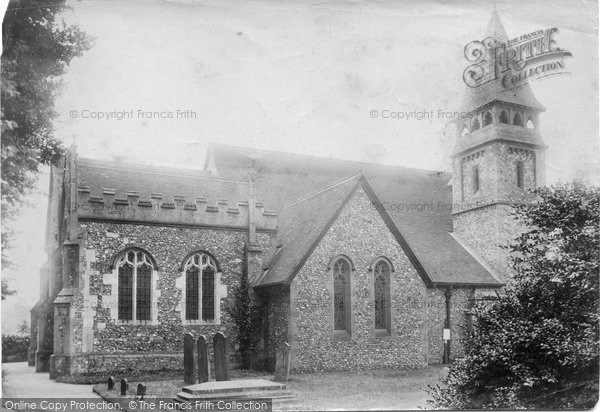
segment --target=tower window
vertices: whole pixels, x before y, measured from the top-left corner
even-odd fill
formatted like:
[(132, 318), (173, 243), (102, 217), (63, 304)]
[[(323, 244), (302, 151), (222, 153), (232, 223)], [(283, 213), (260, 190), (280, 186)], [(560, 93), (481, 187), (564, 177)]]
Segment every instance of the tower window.
[(488, 111), (486, 111), (483, 117), (483, 125), (484, 127), (489, 125), (492, 124), (492, 114)]
[(473, 195), (479, 191), (479, 167), (477, 166), (473, 166), (472, 173)]
[(523, 122), (521, 114), (517, 112), (513, 117), (513, 125), (518, 126), (523, 126)]
[(215, 319), (215, 277), (217, 270), (216, 262), (208, 254), (199, 252), (191, 256), (186, 262), (184, 266), (186, 283), (185, 308), (186, 312), (185, 315), (187, 320), (200, 320), (200, 314), (203, 321), (211, 321)]
[(532, 117), (530, 116), (529, 116), (526, 123), (526, 128), (531, 129), (535, 129), (535, 124)]
[(509, 116), (507, 111), (506, 110), (502, 110), (500, 113), (500, 119), (499, 117), (500, 123), (509, 124)]
[(478, 118), (474, 118), (472, 122), (472, 130), (474, 131), (479, 129), (480, 128), (480, 124)]
[(333, 266), (333, 293), (334, 297), (333, 304), (334, 330), (350, 332), (351, 324), (351, 305), (350, 280), (351, 266), (347, 259), (340, 257), (335, 262)]
[(523, 161), (517, 161), (516, 166), (516, 170), (517, 186), (520, 190), (524, 188), (524, 166)]
[(469, 130), (467, 125), (465, 124), (464, 123), (461, 131), (461, 137), (463, 137), (467, 135), (468, 133), (469, 135)]
[(121, 255), (116, 264), (118, 275), (118, 319), (127, 321), (136, 320), (151, 320), (152, 291), (152, 277), (154, 266), (149, 256), (141, 250), (129, 250)]

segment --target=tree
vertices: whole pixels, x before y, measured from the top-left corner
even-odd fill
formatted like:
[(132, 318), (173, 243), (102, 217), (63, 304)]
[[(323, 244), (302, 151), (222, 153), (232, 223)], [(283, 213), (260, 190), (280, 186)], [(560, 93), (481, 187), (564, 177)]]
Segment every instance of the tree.
[(8, 263), (5, 253), (13, 233), (7, 226), (7, 222), (14, 218), (23, 204), (25, 195), (33, 189), (39, 173), (39, 166), (51, 164), (62, 155), (64, 150), (60, 141), (54, 135), (53, 121), (57, 115), (54, 109), (54, 101), (61, 83), (61, 78), (71, 60), (90, 48), (90, 38), (75, 25), (67, 25), (60, 14), (68, 8), (65, 0), (10, 0), (2, 27), (3, 47), (1, 63), (2, 72), (1, 89), (1, 152), (2, 260), (5, 268)]
[(566, 184), (536, 190), (540, 202), (517, 207), (516, 215), (528, 228), (511, 247), (512, 265), (515, 272), (514, 280), (492, 305), (485, 306), (479, 305), (474, 309), (475, 326), (466, 338), (465, 355), (452, 364), (442, 386), (430, 387), (431, 405), (437, 408), (467, 409), (500, 408), (591, 408), (598, 401), (599, 356), (599, 328), (598, 323), (599, 295), (600, 189), (579, 184)]

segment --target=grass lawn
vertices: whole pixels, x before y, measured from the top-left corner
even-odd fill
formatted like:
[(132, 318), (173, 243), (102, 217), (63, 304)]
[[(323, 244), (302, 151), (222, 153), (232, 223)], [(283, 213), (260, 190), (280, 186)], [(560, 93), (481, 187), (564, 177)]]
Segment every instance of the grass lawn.
[[(425, 407), (428, 396), (426, 392), (427, 385), (437, 383), (445, 375), (446, 369), (441, 365), (414, 370), (380, 370), (356, 372), (301, 373), (291, 375), (288, 384), (288, 388), (297, 394), (298, 402), (304, 410), (359, 410), (376, 409), (380, 410), (417, 409)], [(175, 380), (153, 381), (129, 380), (129, 395), (135, 396), (137, 384), (141, 382), (147, 385), (147, 395), (162, 398), (172, 399), (182, 389), (183, 381), (179, 379)], [(119, 381), (115, 383), (115, 390), (107, 391), (105, 382), (95, 386), (96, 391), (105, 397), (114, 399), (118, 398)], [(273, 377), (258, 373), (237, 371), (232, 377), (238, 379), (245, 377), (259, 377), (269, 379)], [(123, 402), (122, 406), (126, 407), (127, 403)]]

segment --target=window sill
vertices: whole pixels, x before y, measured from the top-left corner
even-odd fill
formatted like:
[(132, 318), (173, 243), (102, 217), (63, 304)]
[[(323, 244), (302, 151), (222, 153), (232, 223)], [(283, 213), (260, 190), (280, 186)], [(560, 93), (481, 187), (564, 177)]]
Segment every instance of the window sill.
[(182, 321), (183, 326), (220, 326), (222, 322), (215, 320), (209, 320), (211, 321), (204, 320), (200, 320), (186, 319)]
[(115, 320), (115, 324), (121, 326), (158, 326), (158, 322), (153, 320), (138, 320), (132, 321), (134, 320)]
[(334, 330), (333, 334), (333, 338), (336, 340), (350, 340), (351, 338), (351, 334), (346, 330)]
[(375, 337), (380, 338), (386, 337), (390, 337), (391, 335), (391, 333), (386, 329), (376, 329), (375, 332)]

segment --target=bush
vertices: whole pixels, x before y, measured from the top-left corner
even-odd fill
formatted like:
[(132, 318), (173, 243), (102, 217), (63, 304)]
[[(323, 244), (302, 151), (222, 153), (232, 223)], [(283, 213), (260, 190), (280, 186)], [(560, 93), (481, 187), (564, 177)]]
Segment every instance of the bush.
[(27, 361), (28, 351), (30, 344), (30, 337), (27, 335), (14, 334), (6, 335), (2, 334), (2, 363)]

